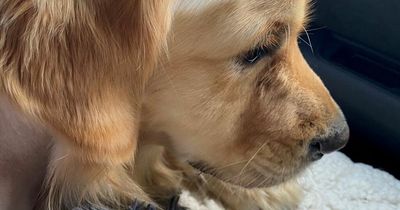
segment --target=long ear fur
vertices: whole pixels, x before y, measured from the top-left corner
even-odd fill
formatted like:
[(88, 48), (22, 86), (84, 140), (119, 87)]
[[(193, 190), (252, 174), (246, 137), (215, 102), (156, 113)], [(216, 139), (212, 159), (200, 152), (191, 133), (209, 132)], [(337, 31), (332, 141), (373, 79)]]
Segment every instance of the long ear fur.
[(0, 93), (7, 95), (24, 112), (52, 129), (59, 139), (55, 146), (47, 184), (48, 196), (46, 209), (70, 208), (82, 202), (89, 202), (101, 205), (118, 205), (135, 197), (147, 198), (127, 175), (123, 165), (132, 159), (136, 148), (137, 128), (142, 93), (147, 80), (157, 62), (158, 56), (165, 42), (169, 26), (169, 0), (122, 0), (118, 1), (104, 0), (57, 1), (51, 0), (1, 0), (0, 5)]

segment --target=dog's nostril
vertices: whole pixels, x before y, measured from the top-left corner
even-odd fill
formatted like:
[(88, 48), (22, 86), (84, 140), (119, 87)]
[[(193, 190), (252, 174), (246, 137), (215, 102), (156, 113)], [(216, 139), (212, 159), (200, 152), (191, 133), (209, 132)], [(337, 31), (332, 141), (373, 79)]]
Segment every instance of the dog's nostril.
[(323, 154), (321, 151), (321, 145), (319, 141), (314, 141), (310, 143), (309, 148), (309, 152), (311, 160), (314, 161), (318, 160), (322, 158)]
[(310, 144), (310, 148), (311, 150), (320, 151), (320, 146), (321, 146), (319, 142), (318, 141), (314, 141)]

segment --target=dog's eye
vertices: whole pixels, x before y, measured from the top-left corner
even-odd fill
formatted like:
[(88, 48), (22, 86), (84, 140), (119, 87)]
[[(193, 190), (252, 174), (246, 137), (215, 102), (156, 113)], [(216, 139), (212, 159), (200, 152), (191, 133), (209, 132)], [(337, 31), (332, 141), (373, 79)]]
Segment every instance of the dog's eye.
[(257, 63), (260, 60), (266, 56), (270, 55), (274, 54), (273, 53), (278, 47), (274, 45), (270, 46), (262, 46), (255, 49), (253, 49), (245, 53), (242, 57), (242, 62), (245, 64), (249, 65)]

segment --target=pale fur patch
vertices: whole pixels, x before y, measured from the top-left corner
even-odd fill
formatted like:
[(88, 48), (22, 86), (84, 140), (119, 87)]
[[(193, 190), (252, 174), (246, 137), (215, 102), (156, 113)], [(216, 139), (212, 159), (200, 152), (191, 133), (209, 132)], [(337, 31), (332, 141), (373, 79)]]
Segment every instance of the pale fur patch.
[(174, 12), (181, 12), (198, 13), (207, 9), (220, 3), (227, 2), (227, 0), (177, 0), (174, 6)]
[(207, 199), (203, 202), (200, 201), (196, 199), (197, 198), (193, 196), (190, 191), (188, 191), (184, 190), (181, 195), (180, 197), (179, 204), (184, 207), (192, 210), (224, 210), (225, 208), (220, 205), (222, 204), (220, 204), (215, 201), (211, 199)]

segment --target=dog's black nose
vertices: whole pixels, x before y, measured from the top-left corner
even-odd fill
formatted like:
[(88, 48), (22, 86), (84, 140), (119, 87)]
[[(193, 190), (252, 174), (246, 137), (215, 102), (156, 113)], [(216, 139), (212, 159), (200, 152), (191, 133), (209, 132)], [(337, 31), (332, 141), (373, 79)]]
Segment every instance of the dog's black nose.
[(343, 116), (339, 118), (341, 119), (336, 121), (328, 128), (328, 131), (323, 135), (317, 137), (312, 140), (309, 146), (309, 153), (312, 160), (319, 160), (323, 155), (343, 148), (347, 144), (349, 137), (349, 128)]

